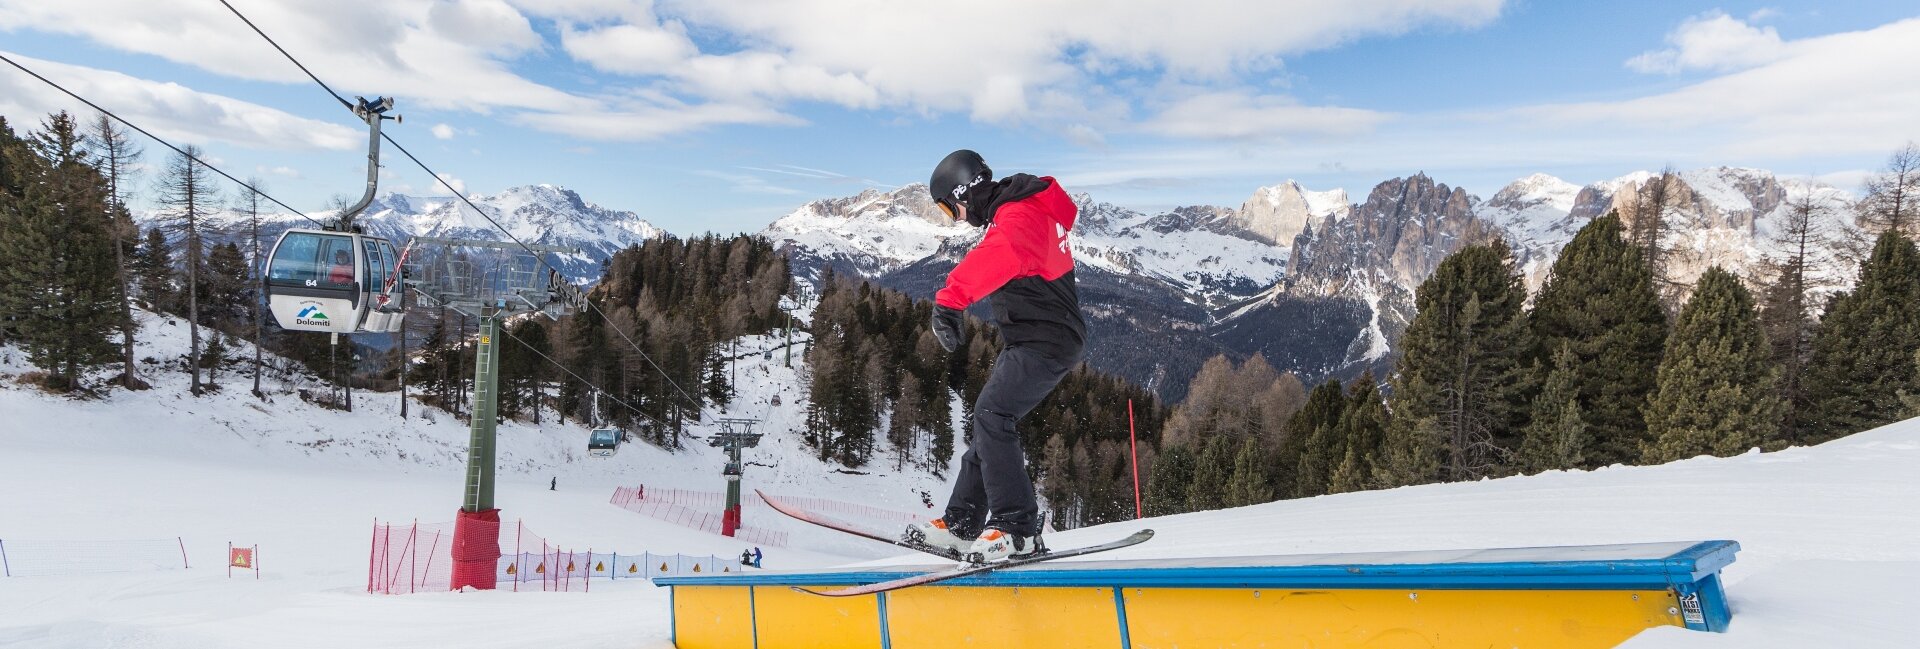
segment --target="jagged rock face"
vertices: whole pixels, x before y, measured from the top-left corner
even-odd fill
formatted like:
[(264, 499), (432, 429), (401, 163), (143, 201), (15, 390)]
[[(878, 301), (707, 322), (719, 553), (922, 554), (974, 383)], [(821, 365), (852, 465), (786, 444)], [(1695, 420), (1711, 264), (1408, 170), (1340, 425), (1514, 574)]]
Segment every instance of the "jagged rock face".
[(1296, 291), (1335, 293), (1351, 278), (1362, 275), (1400, 286), (1414, 286), (1424, 279), (1477, 226), (1471, 199), (1464, 190), (1437, 183), (1422, 173), (1409, 178), (1389, 180), (1375, 187), (1365, 202), (1358, 205), (1346, 220), (1330, 215), (1319, 222), (1317, 230), (1310, 228), (1295, 238), (1288, 282)]
[[(1847, 216), (1852, 211), (1851, 200), (1843, 192), (1829, 187), (1803, 184), (1790, 187), (1765, 170), (1719, 167), (1674, 173), (1670, 176), (1641, 172), (1582, 188), (1569, 211), (1566, 228), (1555, 236), (1532, 242), (1530, 253), (1550, 260), (1579, 227), (1597, 217), (1616, 211), (1630, 230), (1641, 219), (1651, 215), (1664, 182), (1667, 231), (1661, 246), (1669, 252), (1665, 260), (1667, 285), (1681, 287), (1691, 286), (1708, 268), (1718, 265), (1738, 273), (1757, 268), (1768, 255), (1778, 255), (1768, 236), (1793, 196), (1812, 196), (1822, 208), (1822, 229), (1832, 232), (1849, 227)], [(1816, 250), (1810, 269), (1826, 283), (1844, 282), (1842, 265), (1834, 262), (1835, 250), (1824, 248)], [(1545, 274), (1528, 273), (1529, 287), (1538, 290)]]
[(1232, 221), (1242, 229), (1272, 244), (1285, 245), (1291, 242), (1315, 219), (1330, 216), (1343, 219), (1350, 208), (1349, 201), (1344, 190), (1313, 192), (1303, 189), (1297, 182), (1290, 180), (1278, 185), (1261, 188), (1232, 215)]

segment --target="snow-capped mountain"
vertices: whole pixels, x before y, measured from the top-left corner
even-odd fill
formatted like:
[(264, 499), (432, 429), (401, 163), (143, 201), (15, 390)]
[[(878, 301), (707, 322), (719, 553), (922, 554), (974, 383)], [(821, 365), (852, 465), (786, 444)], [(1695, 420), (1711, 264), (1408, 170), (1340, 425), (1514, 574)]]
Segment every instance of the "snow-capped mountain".
[[(581, 254), (556, 255), (552, 258), (559, 270), (578, 283), (598, 280), (601, 262), (617, 251), (661, 235), (665, 232), (629, 211), (613, 210), (587, 201), (571, 190), (546, 183), (511, 188), (494, 194), (477, 194), (467, 197), (509, 233), (523, 242), (579, 249)], [(464, 203), (451, 196), (427, 197), (389, 194), (377, 197), (356, 221), (370, 234), (386, 237), (402, 247), (411, 236), (509, 241), (499, 228)], [(206, 218), (207, 238), (216, 242), (247, 237), (248, 214), (233, 206)], [(291, 227), (313, 227), (312, 223), (295, 214), (278, 212), (261, 214), (263, 246), (268, 246), (280, 232)], [(168, 219), (166, 211), (151, 211), (137, 217), (143, 226)], [(309, 212), (313, 218), (323, 221), (334, 216), (332, 211)]]
[[(1591, 219), (1617, 210), (1631, 224), (1658, 174), (1640, 171), (1582, 186), (1542, 173), (1520, 178), (1484, 199), (1421, 174), (1381, 182), (1361, 203), (1350, 203), (1344, 190), (1311, 191), (1292, 181), (1258, 189), (1239, 207), (1189, 206), (1151, 215), (1076, 195), (1081, 211), (1072, 240), (1084, 306), (1091, 318), (1090, 362), (1176, 397), (1200, 361), (1214, 353), (1263, 354), (1277, 366), (1315, 379), (1328, 376), (1350, 378), (1369, 368), (1380, 374), (1390, 367), (1392, 345), (1413, 315), (1413, 291), (1445, 257), (1467, 241), (1498, 235), (1509, 241), (1531, 289), (1539, 289), (1560, 249)], [(826, 267), (926, 297), (981, 235), (976, 229), (948, 224), (917, 184), (895, 190), (809, 203), (763, 230), (795, 260), (795, 272), (814, 277)], [(1851, 227), (1851, 195), (1833, 187), (1777, 177), (1760, 169), (1712, 168), (1677, 173), (1668, 190), (1669, 248), (1683, 250), (1668, 263), (1669, 284), (1686, 286), (1715, 263), (1752, 278), (1765, 259), (1780, 252), (1771, 235), (1791, 201), (1813, 196), (1830, 231)], [(1837, 287), (1849, 272), (1829, 246), (1816, 252), (1813, 266)]]

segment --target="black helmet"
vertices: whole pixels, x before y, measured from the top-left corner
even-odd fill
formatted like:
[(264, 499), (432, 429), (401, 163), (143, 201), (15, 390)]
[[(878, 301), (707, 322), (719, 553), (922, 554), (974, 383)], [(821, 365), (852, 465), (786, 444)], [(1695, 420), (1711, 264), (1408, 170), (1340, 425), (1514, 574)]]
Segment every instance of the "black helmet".
[(980, 155), (971, 150), (961, 149), (951, 153), (941, 160), (932, 173), (928, 186), (934, 202), (951, 218), (957, 218), (959, 204), (966, 200), (968, 191), (977, 184), (993, 180), (992, 172)]

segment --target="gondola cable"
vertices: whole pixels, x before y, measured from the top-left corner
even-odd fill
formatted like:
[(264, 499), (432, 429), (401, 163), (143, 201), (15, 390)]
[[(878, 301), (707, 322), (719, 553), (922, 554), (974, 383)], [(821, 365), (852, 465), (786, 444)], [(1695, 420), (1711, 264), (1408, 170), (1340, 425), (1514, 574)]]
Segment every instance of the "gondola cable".
[[(380, 137), (397, 149), (476, 213), (532, 255), (537, 262), (555, 276), (564, 276), (523, 241), (477, 206), (460, 191), (389, 135), (383, 132)], [(332, 97), (347, 107), (354, 106), (323, 81), (289, 52), (226, 0), (219, 0), (226, 8), (271, 45)], [(628, 335), (617, 327), (610, 328), (624, 340), (652, 367), (690, 404), (701, 403), (683, 388)], [(586, 306), (600, 315), (603, 320), (612, 321), (593, 301), (587, 300)]]
[(322, 225), (322, 222), (256, 188), (252, 185), (239, 179), (160, 137), (81, 96), (28, 68), (4, 54), (0, 54), (1, 60), (74, 99), (155, 141), (181, 155), (213, 171), (221, 176), (316, 225)]
[[(239, 180), (216, 166), (190, 154), (166, 140), (28, 68), (4, 54), (0, 54), (0, 60), (74, 99), (207, 168), (255, 194), (317, 225), (325, 224), (250, 184)], [(595, 391), (663, 427), (668, 426), (665, 422), (616, 397), (607, 394), (605, 390), (585, 379), (555, 359), (541, 352), (511, 333), (503, 330), (506, 335)]]

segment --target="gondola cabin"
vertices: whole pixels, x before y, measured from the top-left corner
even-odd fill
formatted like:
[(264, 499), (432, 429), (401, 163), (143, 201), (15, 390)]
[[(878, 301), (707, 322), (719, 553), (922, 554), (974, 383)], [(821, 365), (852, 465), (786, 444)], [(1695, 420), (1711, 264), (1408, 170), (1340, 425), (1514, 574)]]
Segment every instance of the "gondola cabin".
[(401, 287), (398, 257), (390, 240), (358, 233), (298, 228), (283, 232), (268, 258), (265, 286), (270, 311), (281, 328), (289, 330), (340, 333), (370, 332), (387, 333), (400, 331), (404, 317), (399, 300)]
[(589, 455), (597, 457), (609, 457), (617, 453), (621, 440), (621, 435), (619, 431), (614, 429), (594, 429), (590, 435), (588, 446)]

